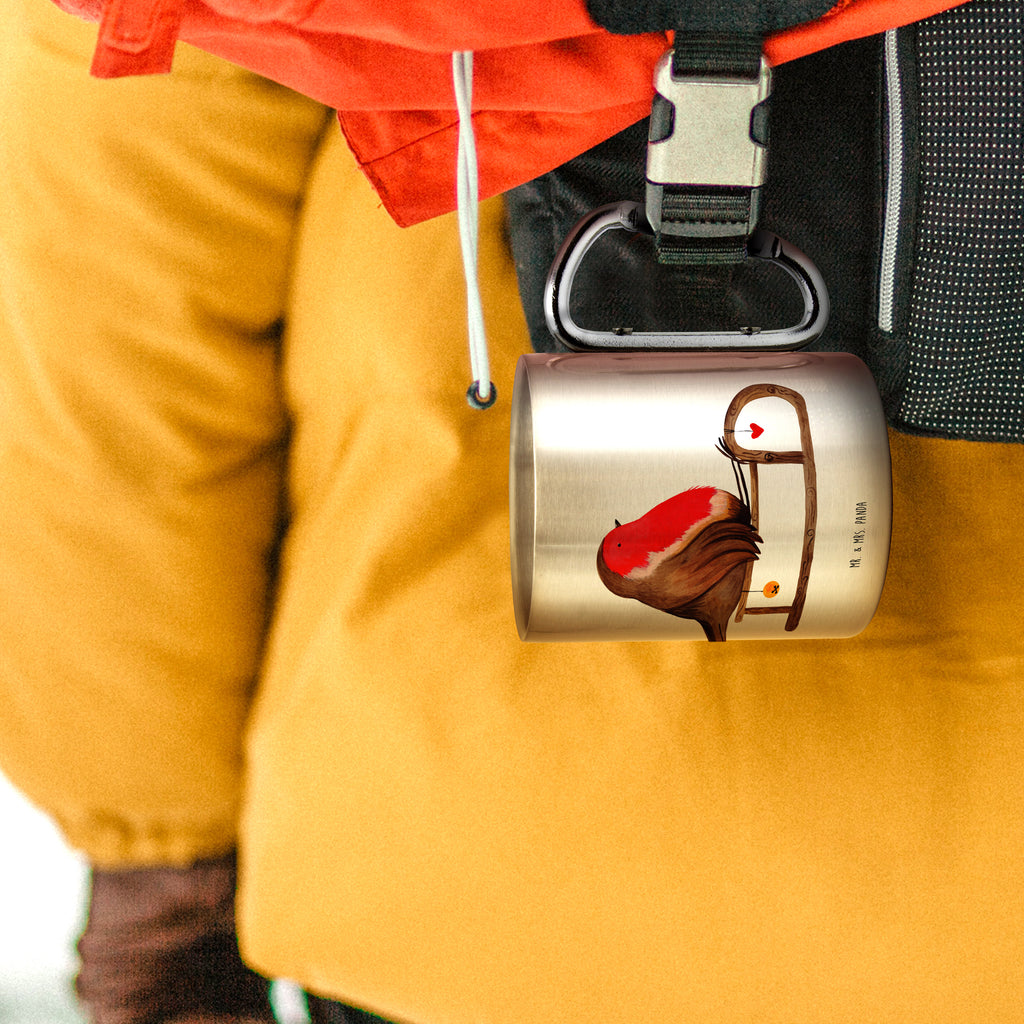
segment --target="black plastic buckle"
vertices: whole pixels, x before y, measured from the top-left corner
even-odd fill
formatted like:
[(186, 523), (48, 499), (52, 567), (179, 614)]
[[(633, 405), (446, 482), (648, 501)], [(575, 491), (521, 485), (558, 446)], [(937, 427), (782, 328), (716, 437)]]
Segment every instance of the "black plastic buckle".
[(676, 51), (669, 50), (660, 60), (653, 76), (656, 95), (652, 110), (646, 172), (646, 214), (657, 239), (659, 261), (670, 263), (731, 263), (744, 259), (744, 239), (753, 232), (757, 221), (761, 185), (764, 181), (768, 135), (767, 102), (771, 94), (772, 70), (762, 55), (751, 77), (732, 68), (719, 72), (691, 67), (679, 69)]

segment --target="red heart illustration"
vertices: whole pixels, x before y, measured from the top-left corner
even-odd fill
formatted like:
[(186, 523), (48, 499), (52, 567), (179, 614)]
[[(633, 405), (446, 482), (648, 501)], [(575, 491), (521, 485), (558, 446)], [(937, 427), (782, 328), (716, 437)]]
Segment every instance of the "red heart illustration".
[(764, 428), (763, 428), (755, 423), (750, 424), (752, 439), (756, 439), (764, 432)]

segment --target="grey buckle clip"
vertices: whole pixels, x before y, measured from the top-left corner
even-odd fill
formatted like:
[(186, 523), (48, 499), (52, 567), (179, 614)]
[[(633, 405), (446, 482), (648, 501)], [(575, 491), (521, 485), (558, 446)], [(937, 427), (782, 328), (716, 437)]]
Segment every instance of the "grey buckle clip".
[(651, 121), (651, 137), (647, 150), (646, 215), (654, 231), (698, 237), (717, 237), (737, 234), (736, 223), (701, 222), (700, 217), (684, 222), (662, 217), (664, 191), (667, 186), (701, 188), (705, 186), (748, 189), (753, 193), (749, 223), (742, 233), (750, 234), (756, 220), (756, 191), (764, 181), (767, 138), (766, 102), (771, 92), (771, 67), (762, 56), (758, 77), (751, 79), (673, 75), (673, 50), (662, 56), (655, 69), (654, 84), (656, 94)]
[(654, 351), (677, 350), (786, 350), (803, 347), (820, 335), (827, 323), (830, 309), (826, 285), (812, 261), (796, 248), (768, 231), (757, 230), (747, 242), (747, 256), (772, 262), (786, 272), (797, 284), (805, 307), (801, 320), (789, 328), (763, 330), (755, 328), (718, 332), (644, 332), (631, 329), (590, 330), (579, 326), (571, 316), (570, 305), (573, 282), (586, 254), (601, 235), (610, 230), (650, 233), (643, 205), (631, 202), (622, 202), (602, 207), (583, 218), (568, 235), (553, 263), (547, 278), (544, 297), (544, 313), (549, 330), (570, 348), (579, 351), (641, 350)]

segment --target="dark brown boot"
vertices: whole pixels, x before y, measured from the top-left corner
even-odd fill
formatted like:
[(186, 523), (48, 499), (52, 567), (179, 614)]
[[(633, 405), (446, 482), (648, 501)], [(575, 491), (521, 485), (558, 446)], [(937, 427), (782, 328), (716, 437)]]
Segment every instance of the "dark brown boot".
[(90, 1024), (213, 1024), (274, 1021), (268, 998), (268, 982), (243, 964), (238, 951), (235, 927), (236, 864), (234, 855), (198, 862), (187, 868), (151, 868), (92, 872), (89, 916), (78, 946), (81, 962), (75, 989)]

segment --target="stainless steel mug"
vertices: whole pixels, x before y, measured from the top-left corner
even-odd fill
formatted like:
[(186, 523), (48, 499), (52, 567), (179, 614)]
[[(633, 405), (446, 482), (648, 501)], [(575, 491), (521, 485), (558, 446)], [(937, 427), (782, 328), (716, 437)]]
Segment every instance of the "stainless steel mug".
[(887, 431), (878, 391), (866, 366), (852, 354), (793, 352), (622, 352), (525, 355), (517, 367), (512, 407), (510, 475), (512, 582), (517, 626), (523, 640), (556, 641), (850, 637), (864, 629), (877, 609), (887, 567), (891, 524), (891, 477)]

